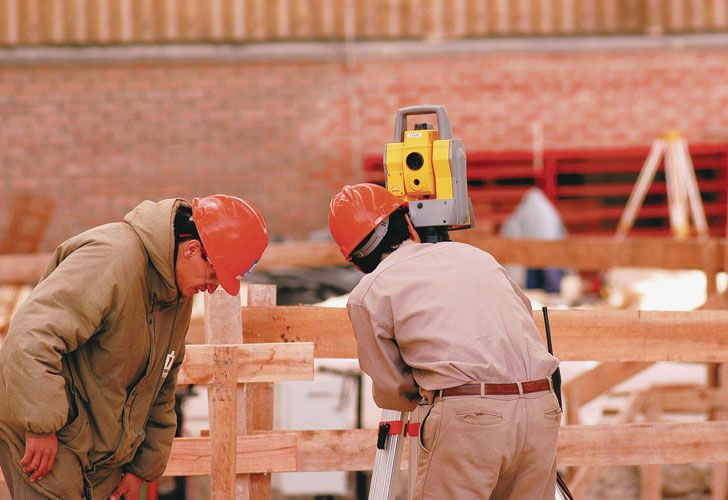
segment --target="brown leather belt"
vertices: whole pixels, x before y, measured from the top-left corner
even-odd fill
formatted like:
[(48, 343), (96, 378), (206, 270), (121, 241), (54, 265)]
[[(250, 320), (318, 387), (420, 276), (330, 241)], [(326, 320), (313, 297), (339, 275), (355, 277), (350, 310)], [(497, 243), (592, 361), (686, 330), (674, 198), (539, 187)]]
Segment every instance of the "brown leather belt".
[[(481, 384), (476, 383), (474, 384), (467, 384), (451, 388), (440, 390), (435, 393), (439, 396), (443, 396), (447, 397), (456, 396), (468, 396), (493, 395), (517, 395), (521, 393), (519, 390), (519, 384), (515, 383), (495, 384), (482, 384), (483, 388), (483, 392), (481, 394)], [(524, 394), (551, 390), (551, 386), (548, 379), (541, 379), (541, 380), (521, 382), (522, 393)]]

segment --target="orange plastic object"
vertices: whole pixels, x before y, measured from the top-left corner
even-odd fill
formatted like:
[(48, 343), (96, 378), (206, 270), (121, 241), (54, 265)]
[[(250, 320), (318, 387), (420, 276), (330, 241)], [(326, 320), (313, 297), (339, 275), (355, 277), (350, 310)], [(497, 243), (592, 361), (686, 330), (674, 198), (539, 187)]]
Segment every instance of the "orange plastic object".
[(231, 295), (238, 295), (241, 283), (238, 278), (248, 273), (260, 259), (269, 242), (267, 229), (264, 219), (256, 207), (247, 201), (230, 195), (218, 194), (192, 200), (193, 217), (207, 255), (215, 271), (221, 286)]
[(339, 247), (345, 259), (349, 259), (353, 251), (376, 226), (398, 208), (408, 203), (404, 200), (396, 197), (385, 188), (376, 184), (363, 183), (354, 185), (347, 185), (336, 195), (332, 199), (329, 206), (328, 224), (332, 236)]

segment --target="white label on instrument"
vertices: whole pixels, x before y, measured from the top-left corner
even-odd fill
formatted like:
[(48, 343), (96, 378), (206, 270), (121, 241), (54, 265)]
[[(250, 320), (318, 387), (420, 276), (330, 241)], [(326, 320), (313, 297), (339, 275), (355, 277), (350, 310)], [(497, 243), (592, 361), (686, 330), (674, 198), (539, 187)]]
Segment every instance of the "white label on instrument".
[(409, 132), (408, 135), (408, 137), (412, 138), (415, 137), (421, 137), (423, 134), (420, 132)]

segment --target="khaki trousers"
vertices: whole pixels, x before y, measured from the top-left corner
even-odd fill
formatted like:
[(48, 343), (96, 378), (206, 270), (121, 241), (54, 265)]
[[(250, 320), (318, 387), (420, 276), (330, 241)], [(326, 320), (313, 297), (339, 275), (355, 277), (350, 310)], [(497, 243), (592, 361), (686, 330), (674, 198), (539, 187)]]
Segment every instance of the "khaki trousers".
[[(121, 468), (107, 469), (101, 469), (84, 477), (80, 463), (75, 471), (68, 467), (62, 467), (58, 458), (52, 470), (47, 476), (35, 483), (36, 488), (33, 487), (13, 456), (9, 448), (4, 442), (0, 440), (0, 463), (7, 486), (12, 498), (18, 500), (60, 499), (64, 500), (79, 499), (83, 498), (84, 489), (88, 490), (92, 489), (91, 498), (106, 500), (120, 482), (122, 473)], [(59, 455), (65, 455), (67, 450), (63, 448), (63, 444), (59, 442)], [(46, 492), (41, 494), (41, 490)]]
[(417, 411), (421, 423), (417, 478), (412, 498), (416, 500), (435, 499), (473, 500), (478, 499), (551, 500), (555, 499), (556, 463), (556, 449), (561, 413), (558, 402), (553, 392), (541, 392), (518, 396), (470, 396), (438, 398), (432, 406), (420, 405)]

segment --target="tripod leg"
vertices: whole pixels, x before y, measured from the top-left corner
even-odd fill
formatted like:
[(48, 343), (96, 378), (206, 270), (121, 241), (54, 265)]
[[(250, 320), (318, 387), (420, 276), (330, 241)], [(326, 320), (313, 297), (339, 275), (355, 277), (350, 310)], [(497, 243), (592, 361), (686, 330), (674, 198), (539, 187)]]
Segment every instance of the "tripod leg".
[(618, 223), (616, 235), (619, 238), (624, 238), (631, 229), (651, 183), (657, 171), (665, 146), (664, 141), (656, 140), (653, 143), (650, 151), (636, 182), (635, 186), (629, 198), (624, 211)]
[(684, 139), (680, 141), (678, 152), (682, 159), (684, 179), (691, 213), (698, 235), (703, 238), (708, 237), (709, 233), (707, 221), (693, 164), (688, 149), (686, 141)]
[(690, 228), (687, 207), (687, 196), (685, 176), (685, 168), (682, 157), (679, 151), (678, 140), (671, 140), (667, 146), (665, 166), (670, 222), (673, 235), (678, 238), (685, 238), (689, 236), (690, 232)]
[[(395, 483), (400, 466), (401, 458), (405, 440), (406, 439), (401, 430), (399, 433), (387, 435), (385, 439), (381, 439), (382, 448), (378, 448), (376, 452), (373, 472), (369, 495), (369, 500), (393, 500), (395, 491)], [(407, 422), (408, 413), (391, 410), (382, 410), (381, 422), (393, 422), (398, 421), (403, 423)]]

